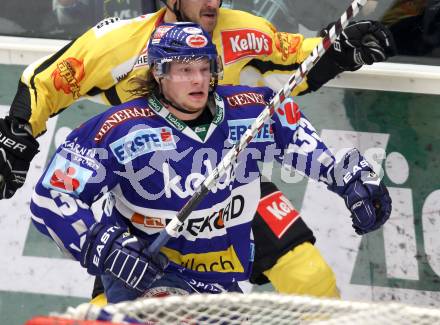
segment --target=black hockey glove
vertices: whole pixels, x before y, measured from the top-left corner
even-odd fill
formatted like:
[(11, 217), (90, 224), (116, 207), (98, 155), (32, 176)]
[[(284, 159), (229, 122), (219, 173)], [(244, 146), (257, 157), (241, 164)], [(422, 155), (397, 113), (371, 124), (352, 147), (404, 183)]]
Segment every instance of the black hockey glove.
[(8, 198), (12, 197), (17, 190), (24, 184), (31, 160), (38, 152), (39, 144), (28, 131), (26, 125), (11, 117), (0, 118), (0, 199)]
[[(374, 21), (364, 20), (365, 21), (352, 22), (348, 25), (334, 43), (312, 69), (307, 76), (308, 90), (300, 94), (316, 90), (339, 74), (344, 71), (354, 71), (360, 68), (364, 64), (370, 65), (376, 62), (381, 62), (396, 54), (396, 49), (394, 40), (392, 35), (388, 28), (378, 22)], [(322, 37), (326, 36), (329, 30), (334, 24), (332, 23), (318, 33)]]
[(432, 46), (438, 46), (440, 43), (440, 0), (428, 0), (424, 11), (423, 18), (423, 40)]
[(95, 223), (86, 235), (86, 239), (81, 251), (81, 258), (80, 262), (83, 267), (87, 268), (88, 273), (95, 275), (101, 275), (105, 273), (109, 273), (125, 283), (130, 287), (144, 293), (151, 285), (156, 280), (163, 276), (163, 273), (168, 264), (168, 259), (164, 254), (160, 253), (155, 256), (151, 256), (147, 250), (148, 245), (147, 241), (130, 234), (126, 230), (116, 226), (105, 225), (101, 223)]
[[(351, 22), (342, 32), (328, 51), (328, 55), (332, 57), (335, 63), (341, 67), (344, 71), (355, 71), (365, 64), (370, 65), (376, 62), (381, 62), (385, 61), (390, 57), (396, 55), (396, 49), (393, 37), (389, 29), (377, 21), (364, 20), (357, 22)], [(333, 25), (333, 22), (320, 32), (321, 37), (326, 36), (329, 30)]]
[(338, 162), (334, 166), (330, 173), (330, 177), (328, 189), (340, 195), (344, 200), (347, 207), (351, 212), (353, 227), (357, 234), (361, 235), (375, 230), (381, 227), (388, 219), (391, 213), (391, 199), (387, 189), (376, 173), (375, 174), (368, 162), (362, 157), (357, 149), (352, 149)]

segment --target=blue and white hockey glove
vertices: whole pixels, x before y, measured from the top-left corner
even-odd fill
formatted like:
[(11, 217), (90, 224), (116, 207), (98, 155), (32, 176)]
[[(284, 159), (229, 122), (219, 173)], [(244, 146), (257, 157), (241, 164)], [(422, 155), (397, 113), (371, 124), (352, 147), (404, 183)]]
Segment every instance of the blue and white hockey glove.
[(128, 285), (128, 286), (141, 292), (145, 292), (152, 284), (156, 280), (163, 276), (163, 273), (168, 264), (168, 259), (164, 254), (160, 253), (155, 256), (151, 256), (147, 251), (148, 244), (147, 241), (132, 235), (125, 230), (117, 226), (105, 225), (101, 223), (95, 223), (89, 231), (82, 249), (80, 262), (83, 267), (87, 268), (88, 273), (95, 275), (101, 275), (108, 272)]
[(352, 212), (351, 216), (354, 228), (357, 234), (362, 235), (380, 228), (388, 219), (391, 213), (391, 199), (387, 189), (379, 177), (372, 169), (368, 162), (364, 159), (357, 149), (352, 149), (344, 155), (341, 161), (335, 163), (329, 174), (330, 178), (329, 182), (328, 189), (338, 194), (343, 198), (348, 209)]

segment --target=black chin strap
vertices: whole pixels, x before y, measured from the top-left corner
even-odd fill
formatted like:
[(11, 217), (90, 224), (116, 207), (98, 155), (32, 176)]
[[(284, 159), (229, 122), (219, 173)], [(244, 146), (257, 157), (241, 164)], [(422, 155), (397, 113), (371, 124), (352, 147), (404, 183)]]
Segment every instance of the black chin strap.
[[(176, 20), (179, 22), (180, 22), (184, 21), (182, 15), (180, 11), (180, 2), (177, 0), (173, 7), (170, 7), (167, 2), (167, 0), (161, 0), (170, 11), (176, 16)], [(177, 3), (179, 2), (179, 7), (178, 9)]]

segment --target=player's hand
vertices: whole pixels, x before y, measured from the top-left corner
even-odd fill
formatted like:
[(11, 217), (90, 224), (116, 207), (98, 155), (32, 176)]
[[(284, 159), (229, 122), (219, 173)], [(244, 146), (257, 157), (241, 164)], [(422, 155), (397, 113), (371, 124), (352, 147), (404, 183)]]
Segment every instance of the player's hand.
[(27, 129), (27, 125), (22, 123), (12, 117), (0, 118), (0, 199), (8, 198), (12, 197), (17, 190), (23, 186), (32, 159), (38, 152), (39, 145)]
[(354, 228), (357, 234), (364, 234), (375, 230), (381, 227), (388, 219), (391, 213), (391, 199), (387, 189), (376, 173), (375, 174), (368, 162), (362, 157), (357, 149), (353, 149), (344, 155), (343, 159), (335, 164), (330, 173), (330, 177), (328, 189), (338, 194), (343, 197), (346, 205), (352, 214), (351, 216)]
[[(396, 54), (396, 46), (392, 35), (388, 28), (377, 21), (364, 20), (357, 22), (351, 22), (342, 32), (338, 37), (329, 52), (336, 64), (346, 71), (353, 71), (358, 69), (365, 64), (370, 65), (376, 62), (380, 62), (385, 61)], [(334, 24), (330, 24), (318, 34), (322, 37), (325, 36)]]
[(148, 245), (147, 241), (132, 235), (125, 230), (117, 226), (105, 225), (101, 223), (96, 223), (89, 231), (81, 251), (81, 265), (86, 268), (89, 273), (93, 275), (101, 275), (108, 272), (128, 285), (128, 286), (141, 292), (145, 292), (152, 284), (156, 280), (163, 276), (163, 273), (168, 264), (168, 259), (164, 254), (160, 253), (155, 256), (151, 256), (147, 251)]
[(423, 14), (423, 29), (422, 27), (424, 41), (428, 43), (432, 46), (438, 46), (440, 43), (440, 0), (428, 0)]

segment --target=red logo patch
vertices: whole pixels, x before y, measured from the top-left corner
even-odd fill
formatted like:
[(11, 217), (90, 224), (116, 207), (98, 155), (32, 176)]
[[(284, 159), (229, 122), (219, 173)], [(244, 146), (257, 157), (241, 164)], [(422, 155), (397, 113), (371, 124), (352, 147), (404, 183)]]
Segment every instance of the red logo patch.
[(80, 181), (77, 179), (73, 177), (76, 173), (76, 169), (73, 167), (68, 167), (65, 172), (59, 169), (55, 170), (53, 174), (50, 179), (50, 184), (54, 187), (62, 189), (68, 191), (72, 192), (76, 190), (80, 185)]
[(281, 238), (285, 232), (294, 222), (300, 215), (291, 202), (279, 191), (277, 191), (268, 195), (260, 200), (259, 205), (257, 210), (269, 227), (278, 238)]
[(246, 57), (251, 57), (263, 55), (270, 55), (272, 52), (272, 40), (270, 36), (260, 31), (251, 29), (236, 29), (238, 30), (223, 31), (221, 33), (224, 55), (224, 61), (226, 65)]
[(283, 107), (281, 107), (281, 106), (277, 108), (277, 113), (280, 115), (284, 116), (286, 121), (288, 125), (292, 126), (296, 125), (299, 121), (301, 117), (299, 106), (291, 100), (287, 99), (284, 103)]
[(191, 35), (187, 37), (186, 42), (188, 45), (189, 46), (195, 48), (200, 48), (205, 47), (208, 43), (208, 42), (207, 38), (203, 35)]
[(161, 134), (160, 132), (161, 139), (163, 142), (167, 142), (172, 140), (172, 133), (166, 130), (167, 129), (162, 129)]

